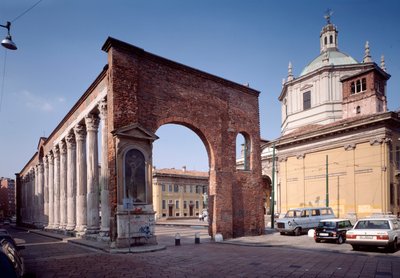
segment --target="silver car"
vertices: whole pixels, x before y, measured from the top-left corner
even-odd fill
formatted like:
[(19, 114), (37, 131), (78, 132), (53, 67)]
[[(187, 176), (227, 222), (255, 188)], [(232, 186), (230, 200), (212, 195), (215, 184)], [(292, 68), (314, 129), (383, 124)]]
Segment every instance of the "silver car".
[(333, 211), (330, 207), (306, 207), (302, 208), (291, 209), (287, 211), (286, 215), (282, 218), (277, 219), (276, 224), (276, 229), (281, 235), (286, 234), (293, 234), (297, 236), (303, 233), (308, 231), (309, 229), (313, 229), (317, 227), (320, 220), (324, 219), (335, 218)]

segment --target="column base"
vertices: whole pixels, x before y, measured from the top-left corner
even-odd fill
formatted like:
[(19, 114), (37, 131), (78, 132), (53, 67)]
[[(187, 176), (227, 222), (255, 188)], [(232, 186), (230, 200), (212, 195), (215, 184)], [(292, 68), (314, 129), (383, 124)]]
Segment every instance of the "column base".
[(109, 228), (102, 228), (99, 233), (101, 237), (108, 237), (110, 236), (110, 232)]
[(98, 228), (87, 228), (85, 232), (85, 234), (98, 234), (100, 231), (100, 229)]
[(76, 227), (75, 226), (77, 225), (73, 224), (68, 224), (65, 229), (68, 231), (74, 231)]

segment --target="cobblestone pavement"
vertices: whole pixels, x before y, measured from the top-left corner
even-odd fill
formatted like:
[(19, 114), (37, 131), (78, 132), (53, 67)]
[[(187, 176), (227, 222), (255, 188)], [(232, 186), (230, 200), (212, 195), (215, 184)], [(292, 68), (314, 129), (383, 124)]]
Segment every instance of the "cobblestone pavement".
[[(400, 264), (399, 251), (393, 254), (382, 251), (375, 251), (369, 250), (361, 252), (352, 251), (349, 245), (339, 245), (328, 243), (317, 244), (305, 235), (300, 237), (284, 236), (273, 234), (257, 237), (242, 238), (224, 242), (224, 244), (215, 243), (208, 239), (204, 228), (196, 227), (187, 228), (186, 227), (156, 227), (157, 237), (166, 245), (166, 249), (156, 252), (121, 254), (113, 254), (94, 249), (47, 237), (31, 232), (16, 230), (10, 231), (26, 249), (21, 251), (25, 259), (26, 269), (30, 277), (208, 277), (360, 277), (400, 277)], [(173, 244), (176, 231), (180, 233), (184, 239), (180, 247)], [(201, 244), (194, 244), (194, 233), (200, 231), (202, 237)], [(279, 240), (277, 245), (272, 244)]]

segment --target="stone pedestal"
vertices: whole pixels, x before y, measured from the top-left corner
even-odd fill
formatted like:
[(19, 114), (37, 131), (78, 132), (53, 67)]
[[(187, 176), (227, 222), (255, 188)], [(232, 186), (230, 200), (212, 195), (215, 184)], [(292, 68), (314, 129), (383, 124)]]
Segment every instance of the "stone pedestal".
[(153, 245), (157, 244), (155, 233), (155, 211), (145, 211), (140, 207), (135, 210), (128, 212), (127, 211), (117, 212), (116, 216), (117, 218), (117, 230), (118, 236), (116, 242), (116, 248), (125, 248), (130, 246)]

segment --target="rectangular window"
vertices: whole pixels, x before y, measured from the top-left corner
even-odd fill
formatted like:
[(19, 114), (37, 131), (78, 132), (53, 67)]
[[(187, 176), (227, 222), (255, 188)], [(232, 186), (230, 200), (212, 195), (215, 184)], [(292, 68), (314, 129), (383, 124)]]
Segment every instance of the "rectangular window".
[(184, 209), (187, 209), (187, 201), (185, 199), (184, 204)]
[(186, 185), (183, 185), (183, 190), (185, 194), (187, 192), (187, 188)]
[(176, 200), (175, 205), (177, 210), (178, 208), (179, 210), (179, 200)]
[(169, 190), (167, 191), (172, 192), (172, 185), (169, 185), (168, 188)]
[(162, 184), (161, 186), (162, 188), (162, 192), (165, 192), (165, 184)]
[(190, 188), (190, 193), (193, 193), (193, 186), (189, 186)]
[(356, 82), (356, 91), (357, 93), (361, 92), (361, 82), (362, 81), (358, 80)]
[(365, 91), (366, 89), (366, 78), (362, 78), (362, 91)]
[(174, 192), (179, 192), (179, 185), (174, 185)]
[(311, 92), (309, 91), (304, 93), (303, 94), (303, 110), (306, 110), (311, 108)]
[(207, 192), (207, 186), (203, 186), (203, 192), (201, 193), (206, 194)]
[(162, 209), (166, 209), (166, 200), (162, 200)]
[(396, 146), (396, 161), (397, 169), (400, 169), (400, 147)]
[(355, 83), (353, 82), (351, 82), (351, 94), (355, 94)]
[(196, 193), (199, 194), (200, 192), (200, 186), (196, 186)]
[(199, 201), (196, 201), (196, 209), (199, 209)]

